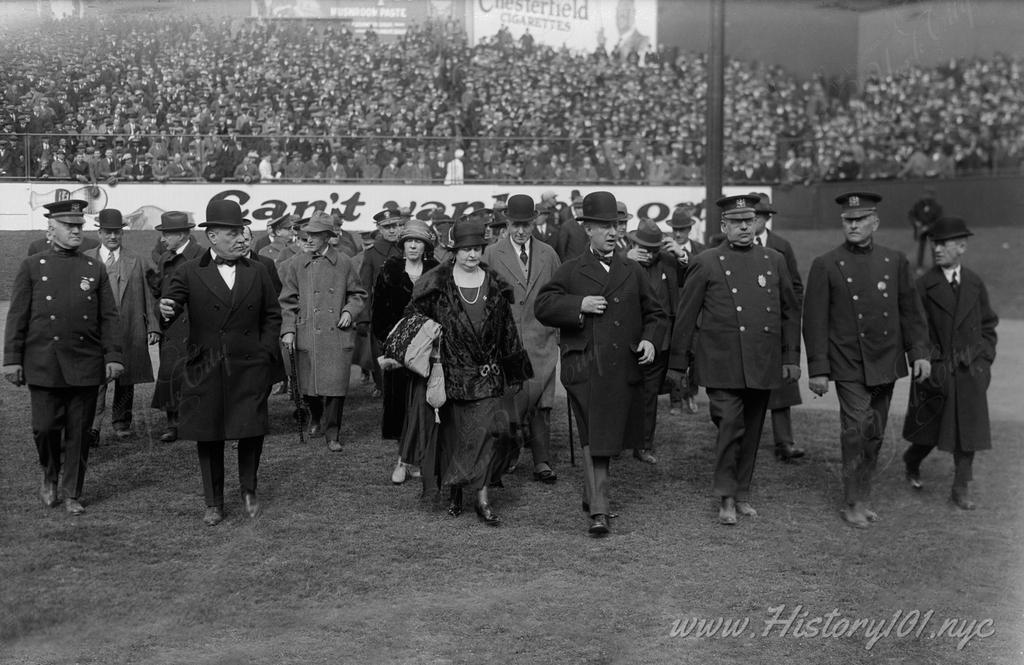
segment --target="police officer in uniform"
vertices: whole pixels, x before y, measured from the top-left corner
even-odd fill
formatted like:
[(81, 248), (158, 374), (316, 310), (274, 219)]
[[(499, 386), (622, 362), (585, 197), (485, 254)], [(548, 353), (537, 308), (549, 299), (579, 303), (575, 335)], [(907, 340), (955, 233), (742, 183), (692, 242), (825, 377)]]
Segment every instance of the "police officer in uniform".
[(51, 507), (59, 504), (58, 481), (66, 510), (76, 516), (85, 510), (80, 502), (89, 451), (89, 433), (93, 423), (99, 385), (116, 379), (123, 371), (117, 308), (105, 265), (80, 253), (86, 201), (71, 199), (46, 205), (52, 247), (24, 259), (16, 276), (6, 325), (3, 373), (16, 386), (27, 384), (30, 390), (32, 427), (43, 475), (39, 494), (44, 504)]
[(876, 207), (882, 198), (874, 193), (852, 192), (835, 198), (840, 206), (845, 243), (815, 259), (810, 269), (804, 301), (803, 333), (806, 346), (810, 389), (819, 396), (827, 393), (829, 380), (834, 380), (840, 407), (842, 462), (846, 505), (841, 514), (852, 527), (865, 528), (878, 517), (870, 507), (871, 481), (884, 436), (894, 382), (908, 373), (907, 360), (913, 365), (913, 380), (926, 381), (930, 374), (927, 328), (920, 300), (913, 284), (909, 262), (904, 254), (874, 243), (873, 235), (880, 222)]
[(750, 484), (771, 391), (787, 381), (799, 379), (799, 308), (784, 257), (774, 250), (754, 246), (754, 200), (748, 194), (721, 198), (717, 203), (722, 212), (721, 229), (727, 241), (691, 258), (681, 296), (668, 362), (676, 382), (681, 381), (693, 349), (696, 377), (709, 396), (711, 417), (718, 429), (713, 491), (720, 498), (719, 523), (735, 526), (738, 514), (753, 517), (758, 514), (749, 501)]

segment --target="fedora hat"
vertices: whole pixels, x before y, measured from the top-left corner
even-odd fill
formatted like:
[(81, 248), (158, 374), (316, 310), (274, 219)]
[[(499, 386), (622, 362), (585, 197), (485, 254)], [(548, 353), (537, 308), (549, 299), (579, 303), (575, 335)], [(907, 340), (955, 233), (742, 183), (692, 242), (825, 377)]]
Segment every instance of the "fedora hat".
[(530, 196), (522, 194), (517, 194), (508, 198), (507, 207), (504, 213), (508, 220), (511, 224), (531, 222), (535, 220), (538, 214), (534, 201)]
[(190, 222), (187, 213), (180, 211), (169, 211), (161, 214), (160, 224), (154, 227), (155, 230), (168, 232), (173, 231), (187, 231), (197, 226)]
[(669, 223), (670, 228), (677, 229), (690, 228), (694, 225), (696, 220), (688, 214), (684, 208), (680, 207), (674, 210)]
[(122, 211), (112, 208), (104, 209), (99, 212), (97, 224), (100, 229), (114, 230), (123, 229), (126, 225), (123, 220)]
[(754, 209), (755, 213), (774, 215), (778, 212), (772, 205), (770, 200), (767, 194), (753, 192), (748, 195), (755, 200)]
[(974, 235), (968, 229), (964, 219), (956, 217), (942, 217), (934, 223), (930, 232), (929, 236), (933, 241), (940, 242), (953, 239), (966, 237)]
[(456, 250), (471, 247), (482, 247), (487, 245), (488, 243), (485, 237), (484, 225), (478, 222), (466, 221), (454, 225), (451, 230), (451, 236), (452, 240), (451, 249)]
[(641, 219), (636, 230), (628, 233), (627, 236), (632, 242), (643, 247), (649, 248), (660, 247), (662, 243), (663, 233), (656, 223), (648, 219)]
[(604, 224), (615, 224), (618, 220), (617, 204), (614, 195), (606, 191), (596, 191), (588, 194), (583, 198), (581, 214), (577, 217), (577, 221)]
[(434, 235), (429, 226), (424, 222), (418, 219), (411, 219), (405, 226), (400, 235), (400, 243), (407, 239), (417, 239), (422, 241), (432, 248), (435, 240)]
[(250, 224), (250, 221), (242, 216), (241, 208), (237, 202), (229, 200), (213, 200), (207, 205), (206, 212), (206, 220), (198, 225), (200, 227), (233, 227), (240, 228)]
[(633, 215), (629, 213), (625, 201), (616, 201), (616, 208), (618, 216), (618, 221), (621, 222), (627, 221), (633, 218)]

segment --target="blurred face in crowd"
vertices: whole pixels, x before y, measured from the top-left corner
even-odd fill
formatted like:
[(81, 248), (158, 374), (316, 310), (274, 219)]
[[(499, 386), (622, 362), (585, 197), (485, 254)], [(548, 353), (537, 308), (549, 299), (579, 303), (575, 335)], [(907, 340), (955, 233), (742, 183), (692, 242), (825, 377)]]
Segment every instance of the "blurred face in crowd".
[(618, 238), (625, 238), (627, 234), (627, 222), (623, 221), (616, 222), (616, 231)]
[(245, 226), (242, 230), (242, 235), (245, 245), (244, 253), (248, 253), (251, 249), (252, 245), (253, 234), (251, 228)]
[(527, 222), (516, 222), (511, 225), (510, 233), (512, 241), (518, 245), (523, 245), (528, 242), (532, 234), (534, 225), (532, 221)]
[(50, 220), (48, 226), (50, 238), (55, 245), (65, 249), (74, 249), (80, 246), (82, 242), (82, 224), (70, 224), (56, 220)]
[(602, 254), (606, 254), (613, 251), (618, 235), (615, 224), (611, 222), (603, 223), (588, 221), (583, 223), (584, 229), (588, 237), (592, 250)]
[(117, 250), (121, 247), (123, 238), (123, 229), (108, 229), (100, 228), (98, 232), (99, 239), (102, 245), (111, 251)]
[(426, 245), (423, 240), (416, 238), (408, 238), (402, 241), (404, 258), (409, 261), (416, 262), (422, 260), (425, 251)]
[(721, 230), (729, 243), (740, 246), (748, 246), (752, 244), (753, 240), (754, 219), (735, 219), (723, 218), (721, 224)]
[(300, 230), (298, 236), (298, 241), (303, 252), (311, 254), (323, 251), (328, 242), (330, 234), (326, 231), (310, 233)]
[(956, 238), (940, 242), (932, 241), (932, 251), (935, 264), (941, 268), (954, 268), (960, 264), (962, 255), (966, 252), (967, 246), (967, 238)]
[(879, 223), (879, 217), (873, 213), (867, 216), (855, 219), (848, 219), (844, 218), (842, 221), (844, 234), (848, 242), (854, 245), (863, 246), (870, 245), (873, 234), (878, 227)]
[(248, 244), (241, 228), (233, 227), (214, 226), (207, 229), (206, 234), (212, 249), (219, 256), (225, 259), (238, 259), (246, 253)]
[(401, 223), (393, 219), (391, 219), (377, 225), (380, 232), (380, 237), (384, 239), (385, 241), (394, 243), (398, 241), (402, 228), (404, 228), (404, 223)]
[(472, 272), (478, 269), (484, 246), (474, 246), (457, 249), (455, 253), (455, 265), (466, 272)]
[(767, 223), (770, 217), (768, 214), (762, 213), (757, 213), (754, 219), (754, 234), (759, 235), (765, 231)]
[(675, 242), (681, 245), (688, 242), (692, 226), (681, 228), (672, 228), (672, 237)]
[(190, 234), (186, 231), (167, 231), (162, 232), (161, 239), (168, 251), (176, 251), (187, 242)]

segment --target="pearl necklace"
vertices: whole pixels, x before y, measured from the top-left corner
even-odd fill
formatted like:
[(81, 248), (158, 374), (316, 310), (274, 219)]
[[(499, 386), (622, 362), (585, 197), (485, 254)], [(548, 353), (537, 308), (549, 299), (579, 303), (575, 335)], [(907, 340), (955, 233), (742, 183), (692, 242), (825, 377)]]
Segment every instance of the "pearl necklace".
[[(482, 285), (475, 287), (465, 287), (457, 286), (458, 292), (463, 301), (470, 305), (477, 304), (475, 303), (479, 300), (482, 289)], [(469, 300), (463, 293), (463, 288), (467, 289), (476, 288), (476, 294), (473, 300)]]

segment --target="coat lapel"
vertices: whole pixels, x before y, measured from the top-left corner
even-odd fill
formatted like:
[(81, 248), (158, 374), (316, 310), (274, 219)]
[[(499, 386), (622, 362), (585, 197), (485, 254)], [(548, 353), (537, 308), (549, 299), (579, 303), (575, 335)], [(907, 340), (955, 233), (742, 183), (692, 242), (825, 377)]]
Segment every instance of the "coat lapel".
[(605, 293), (612, 293), (626, 280), (630, 272), (624, 259), (616, 253), (613, 256), (610, 270), (608, 274), (608, 280), (605, 287)]
[[(217, 266), (208, 254), (200, 260), (198, 273), (200, 278), (212, 294), (213, 294), (226, 305), (230, 307), (232, 303), (232, 293), (221, 276)], [(238, 273), (241, 271), (236, 268), (236, 289), (238, 285)]]
[[(956, 299), (940, 268), (935, 267), (930, 270), (921, 278), (927, 297), (945, 311), (952, 317), (955, 313), (957, 309)], [(966, 300), (962, 292), (959, 299), (962, 301)]]
[(958, 327), (978, 301), (980, 290), (978, 281), (972, 273), (961, 267), (960, 275), (961, 279), (959, 298), (956, 302), (954, 318), (954, 328)]
[(581, 276), (587, 278), (603, 288), (608, 282), (610, 273), (606, 271), (592, 251), (587, 247), (580, 256), (579, 272)]
[(230, 290), (232, 307), (236, 306), (239, 303), (244, 302), (249, 292), (254, 286), (257, 280), (257, 272), (252, 259), (240, 259), (236, 265), (236, 270), (234, 288)]
[(513, 279), (516, 284), (525, 290), (528, 286), (526, 277), (523, 272), (520, 261), (513, 248), (511, 239), (507, 237), (501, 240), (496, 250), (497, 257), (504, 265), (508, 273)]

